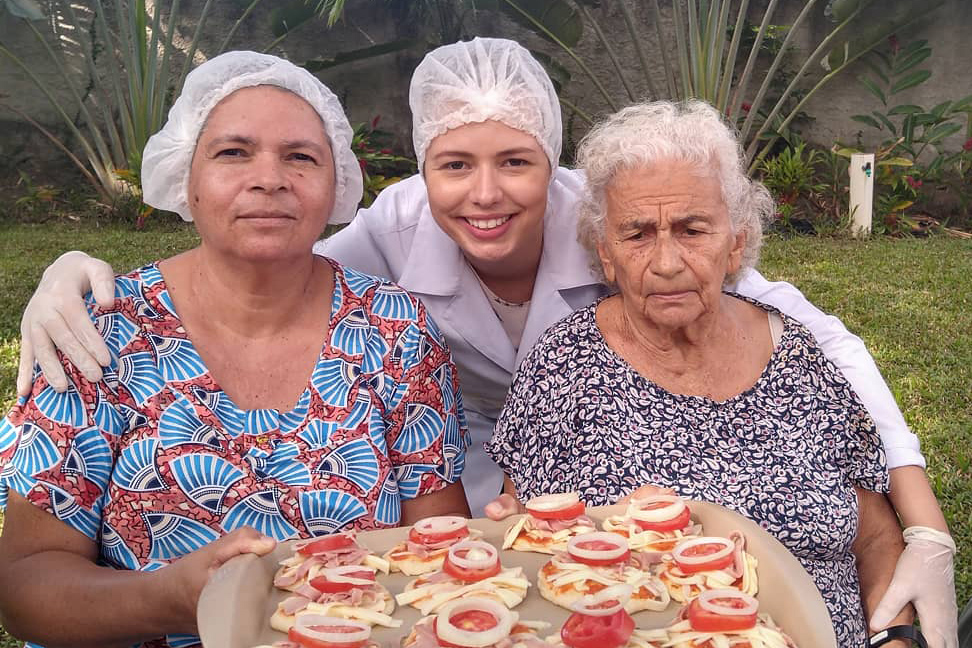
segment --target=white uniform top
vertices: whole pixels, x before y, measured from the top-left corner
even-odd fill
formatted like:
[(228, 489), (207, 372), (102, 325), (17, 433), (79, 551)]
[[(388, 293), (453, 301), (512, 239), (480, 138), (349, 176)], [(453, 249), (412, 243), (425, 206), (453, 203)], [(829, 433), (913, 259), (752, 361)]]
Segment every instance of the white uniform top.
[[(543, 331), (572, 311), (589, 304), (607, 292), (591, 270), (587, 253), (576, 239), (577, 208), (583, 191), (583, 173), (562, 168), (557, 169), (550, 185), (544, 225), (543, 252), (522, 337), (517, 352), (481, 287), (478, 277), (455, 242), (437, 226), (431, 214), (423, 178), (417, 175), (384, 189), (370, 208), (362, 209), (346, 228), (316, 245), (314, 250), (360, 271), (390, 279), (421, 298), (447, 340), (458, 369), (462, 396), (473, 444), (469, 450), (462, 479), (473, 515), (482, 516), (483, 507), (500, 492), (503, 474), (483, 450), (502, 407), (515, 369)], [(842, 370), (874, 418), (886, 450), (889, 466), (924, 465), (917, 437), (911, 433), (862, 340), (848, 332), (839, 320), (818, 310), (793, 286), (784, 282), (769, 282), (753, 269), (735, 287), (738, 292), (772, 305), (803, 323), (813, 332), (828, 358)]]

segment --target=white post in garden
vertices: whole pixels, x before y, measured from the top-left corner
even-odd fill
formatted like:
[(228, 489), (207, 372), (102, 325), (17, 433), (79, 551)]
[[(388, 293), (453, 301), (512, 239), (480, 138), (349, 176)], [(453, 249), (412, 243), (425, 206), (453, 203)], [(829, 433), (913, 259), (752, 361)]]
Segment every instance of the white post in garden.
[(851, 231), (853, 235), (863, 238), (869, 236), (872, 226), (873, 196), (873, 189), (875, 169), (875, 154), (854, 153), (851, 157), (849, 170), (850, 182), (850, 197)]

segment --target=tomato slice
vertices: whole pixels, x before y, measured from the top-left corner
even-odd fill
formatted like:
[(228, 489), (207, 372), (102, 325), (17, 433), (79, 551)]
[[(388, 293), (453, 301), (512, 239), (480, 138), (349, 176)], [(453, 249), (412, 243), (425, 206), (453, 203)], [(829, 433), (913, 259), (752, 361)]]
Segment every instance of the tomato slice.
[[(476, 632), (480, 632), (491, 629), (497, 625), (497, 620), (493, 615), (486, 611), (482, 610), (468, 610), (451, 616), (450, 620), (453, 625), (467, 631)], [(433, 628), (439, 645), (445, 648), (467, 648), (469, 647), (448, 642), (439, 637), (436, 625), (437, 618), (433, 620)]]
[[(688, 612), (688, 620), (693, 630), (700, 632), (727, 632), (747, 630), (755, 627), (757, 620), (757, 611), (747, 615), (730, 615), (720, 614), (704, 609), (697, 599), (693, 599), (689, 605)], [(727, 597), (714, 599), (713, 602), (721, 606), (742, 609), (746, 604), (741, 599)]]
[(457, 541), (469, 536), (469, 532), (467, 527), (463, 527), (451, 532), (435, 533), (421, 533), (413, 527), (409, 532), (409, 540), (418, 544), (431, 545), (454, 540)]
[[(690, 524), (690, 512), (687, 506), (679, 515), (669, 520), (653, 522), (638, 520), (634, 520), (637, 525), (642, 529), (660, 532), (666, 532), (680, 530), (684, 528)], [(656, 507), (661, 507), (666, 504), (660, 502)]]
[(305, 556), (310, 556), (322, 554), (330, 551), (352, 547), (356, 545), (355, 541), (349, 536), (343, 533), (337, 533), (323, 536), (311, 542), (297, 550), (298, 553)]
[(551, 510), (536, 510), (526, 507), (529, 514), (538, 519), (551, 520), (564, 520), (576, 518), (584, 514), (585, 510), (585, 505), (581, 500), (563, 508)]
[[(357, 587), (364, 587), (364, 586), (346, 582), (337, 582), (328, 580), (326, 576), (322, 575), (310, 580), (310, 586), (323, 593), (340, 593), (347, 592)], [(375, 577), (374, 572), (367, 570), (346, 572), (342, 575), (352, 578), (363, 579), (374, 581)]]
[(616, 648), (625, 644), (633, 632), (635, 625), (633, 620), (626, 610), (622, 609), (610, 615), (604, 616), (585, 615), (578, 612), (573, 613), (567, 620), (561, 630), (561, 637), (564, 643), (572, 648)]
[(476, 582), (497, 575), (501, 570), (501, 565), (498, 559), (492, 566), (483, 569), (465, 568), (457, 565), (447, 556), (443, 564), (443, 571), (447, 574), (459, 580), (466, 582)]
[[(367, 642), (367, 640), (352, 641), (346, 642), (329, 642), (316, 638), (307, 636), (301, 632), (301, 628), (293, 627), (288, 632), (288, 639), (293, 642), (298, 644), (304, 648), (362, 648)], [(308, 629), (320, 632), (340, 633), (357, 631), (356, 629), (343, 626), (309, 626)]]
[[(593, 566), (600, 566), (613, 565), (628, 561), (631, 554), (630, 549), (626, 549), (623, 553), (615, 557), (606, 559), (587, 557), (578, 555), (572, 552), (568, 548), (568, 553), (572, 559), (577, 562)], [(601, 540), (591, 540), (578, 543), (578, 548), (593, 551), (608, 551), (618, 548), (616, 544), (611, 543)]]
[[(703, 571), (709, 571), (722, 569), (729, 566), (733, 563), (733, 554), (731, 552), (724, 556), (713, 560), (690, 564), (684, 563), (675, 558), (676, 563), (683, 573), (687, 574), (691, 574)], [(689, 548), (682, 553), (686, 556), (699, 557), (716, 553), (724, 549), (724, 545), (716, 543), (707, 543), (703, 544), (698, 544)]]

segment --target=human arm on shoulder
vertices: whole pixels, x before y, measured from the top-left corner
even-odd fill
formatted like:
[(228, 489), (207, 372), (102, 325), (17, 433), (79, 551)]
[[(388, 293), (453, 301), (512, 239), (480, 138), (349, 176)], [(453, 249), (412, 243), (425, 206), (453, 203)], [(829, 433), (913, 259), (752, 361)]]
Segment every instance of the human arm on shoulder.
[(18, 394), (25, 397), (30, 391), (35, 359), (54, 390), (62, 392), (68, 388), (67, 378), (55, 351), (56, 346), (91, 381), (96, 382), (102, 378), (101, 367), (109, 365), (110, 359), (107, 348), (95, 328), (84, 304), (83, 295), (90, 290), (101, 307), (110, 309), (114, 300), (114, 274), (111, 266), (80, 251), (72, 251), (61, 255), (44, 272), (38, 286), (27, 305), (21, 320), (21, 349), (17, 383)]

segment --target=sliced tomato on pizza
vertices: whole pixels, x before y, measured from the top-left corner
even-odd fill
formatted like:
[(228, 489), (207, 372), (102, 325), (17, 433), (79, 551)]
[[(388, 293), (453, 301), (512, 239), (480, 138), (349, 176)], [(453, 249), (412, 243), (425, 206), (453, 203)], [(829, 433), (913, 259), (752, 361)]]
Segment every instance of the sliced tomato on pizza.
[(551, 554), (559, 550), (565, 550), (567, 542), (571, 537), (596, 530), (596, 525), (585, 513), (586, 509), (577, 492), (545, 495), (526, 501), (527, 514), (520, 516), (506, 532), (504, 538), (503, 549), (508, 549)]
[(628, 538), (630, 547), (635, 550), (660, 554), (669, 552), (683, 540), (698, 536), (702, 531), (701, 524), (692, 521), (690, 508), (682, 498), (674, 495), (655, 495), (644, 498), (632, 500), (623, 515), (609, 516), (602, 522), (603, 530), (620, 534)]
[(341, 532), (299, 541), (294, 544), (294, 553), (280, 562), (280, 566), (274, 577), (274, 586), (288, 591), (308, 593), (306, 587), (323, 569), (355, 565), (371, 568), (383, 573), (389, 573), (389, 563), (358, 543), (354, 534), (349, 532)]
[(549, 644), (538, 638), (537, 633), (550, 625), (545, 622), (529, 622), (520, 620), (518, 614), (493, 599), (472, 597), (453, 601), (443, 606), (437, 614), (425, 617), (415, 624), (411, 632), (402, 642), (402, 648), (506, 648), (512, 646), (528, 648), (549, 648)]
[(654, 575), (652, 565), (646, 557), (630, 550), (624, 537), (608, 532), (593, 532), (570, 538), (566, 551), (555, 553), (552, 559), (540, 569), (537, 582), (540, 594), (553, 603), (570, 609), (585, 596), (594, 594), (616, 585), (625, 584), (632, 587), (631, 595), (623, 605), (630, 614), (642, 610), (663, 610), (668, 606), (670, 599), (667, 589)]
[(734, 648), (796, 648), (794, 642), (775, 625), (768, 615), (759, 615), (758, 602), (754, 597), (734, 589), (715, 589), (704, 591), (683, 608), (673, 622), (665, 631), (669, 637), (667, 645), (679, 648), (721, 648), (728, 645)]
[(658, 576), (668, 589), (672, 599), (685, 604), (706, 590), (732, 588), (752, 596), (758, 592), (757, 559), (745, 551), (745, 539), (739, 531), (732, 531), (727, 538), (712, 536), (702, 536), (685, 540), (677, 545), (669, 555), (664, 556)]
[(420, 575), (405, 586), (404, 591), (395, 597), (399, 605), (413, 605), (424, 614), (434, 613), (450, 602), (468, 597), (482, 597), (496, 601), (509, 608), (515, 607), (525, 598), (529, 583), (520, 567), (505, 569), (500, 563), (499, 552), (492, 544), (477, 540), (465, 540), (450, 547), (441, 569), (433, 573)]
[(478, 539), (482, 537), (482, 532), (468, 527), (466, 519), (458, 516), (434, 516), (417, 521), (409, 531), (407, 539), (397, 544), (382, 556), (389, 562), (391, 572), (401, 572), (407, 575), (418, 575), (433, 572), (441, 568), (450, 547), (464, 539)]

